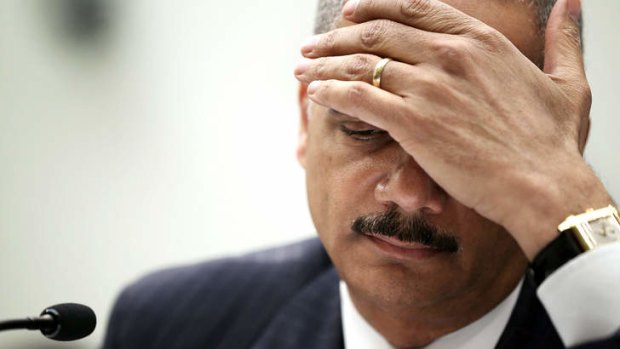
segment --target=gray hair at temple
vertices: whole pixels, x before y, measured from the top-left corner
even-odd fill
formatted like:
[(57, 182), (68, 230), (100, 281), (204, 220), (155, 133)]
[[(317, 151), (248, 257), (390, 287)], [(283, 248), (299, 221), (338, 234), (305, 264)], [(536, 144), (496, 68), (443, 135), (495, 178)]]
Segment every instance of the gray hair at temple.
[[(343, 7), (344, 0), (319, 0), (315, 24), (315, 34), (324, 33), (333, 29), (336, 21), (340, 16), (342, 5)], [(500, 0), (503, 1), (527, 1), (529, 6), (533, 6), (536, 10), (536, 21), (541, 35), (543, 35), (546, 27), (549, 16), (556, 0)]]

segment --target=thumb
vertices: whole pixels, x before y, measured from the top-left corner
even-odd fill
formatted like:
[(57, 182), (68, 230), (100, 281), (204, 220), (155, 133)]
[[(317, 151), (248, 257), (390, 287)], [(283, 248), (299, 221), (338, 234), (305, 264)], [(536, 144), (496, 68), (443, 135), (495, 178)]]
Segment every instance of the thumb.
[(585, 75), (581, 45), (581, 31), (580, 27), (581, 19), (581, 0), (558, 0), (552, 10), (548, 22), (545, 35), (545, 57), (544, 72), (566, 81), (582, 80), (585, 79)]

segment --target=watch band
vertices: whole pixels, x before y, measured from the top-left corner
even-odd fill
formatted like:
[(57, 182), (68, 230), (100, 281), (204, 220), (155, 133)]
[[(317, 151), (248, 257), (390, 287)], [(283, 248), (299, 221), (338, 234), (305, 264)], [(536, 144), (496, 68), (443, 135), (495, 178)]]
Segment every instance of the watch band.
[(530, 266), (534, 274), (534, 280), (538, 286), (550, 275), (567, 262), (581, 254), (587, 251), (595, 249), (602, 245), (606, 245), (612, 243), (620, 243), (620, 217), (616, 208), (611, 205), (595, 210), (590, 208), (581, 214), (568, 216), (558, 227), (559, 235), (539, 252), (532, 262)]
[(562, 232), (540, 252), (534, 259), (531, 264), (531, 268), (534, 273), (534, 280), (537, 286), (540, 286), (545, 279), (567, 262), (584, 252), (584, 251), (570, 229)]

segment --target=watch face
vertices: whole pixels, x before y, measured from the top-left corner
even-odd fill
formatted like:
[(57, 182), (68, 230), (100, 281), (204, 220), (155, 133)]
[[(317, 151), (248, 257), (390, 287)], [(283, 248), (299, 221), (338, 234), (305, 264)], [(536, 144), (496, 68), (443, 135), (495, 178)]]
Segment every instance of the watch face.
[(620, 242), (620, 217), (616, 208), (609, 206), (596, 210), (588, 210), (582, 214), (574, 216), (570, 216), (558, 226), (558, 230), (562, 232), (570, 230), (582, 249), (587, 251), (597, 247), (597, 246), (616, 242)]
[(589, 222), (589, 234), (592, 239), (595, 243), (597, 245), (620, 241), (620, 225), (613, 215), (595, 220)]

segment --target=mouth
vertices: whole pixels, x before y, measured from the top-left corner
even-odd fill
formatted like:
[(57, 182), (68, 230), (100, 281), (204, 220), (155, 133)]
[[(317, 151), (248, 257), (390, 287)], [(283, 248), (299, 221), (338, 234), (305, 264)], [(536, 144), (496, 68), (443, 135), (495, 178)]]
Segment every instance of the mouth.
[(446, 253), (446, 252), (431, 246), (415, 242), (409, 242), (403, 241), (395, 237), (390, 237), (377, 234), (363, 234), (375, 247), (379, 252), (381, 254), (398, 259), (413, 259), (428, 258)]

